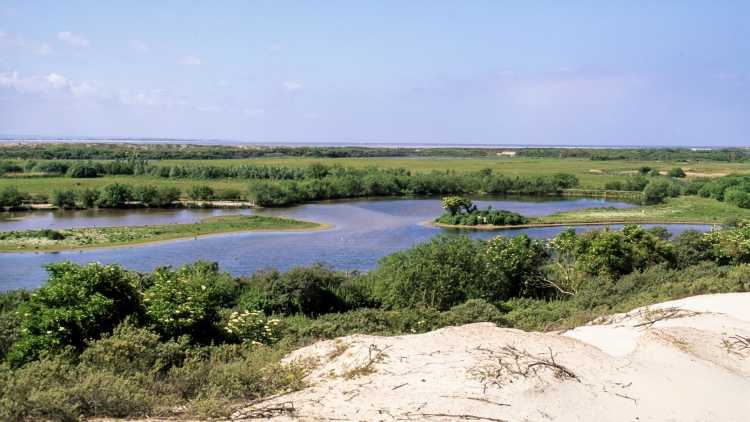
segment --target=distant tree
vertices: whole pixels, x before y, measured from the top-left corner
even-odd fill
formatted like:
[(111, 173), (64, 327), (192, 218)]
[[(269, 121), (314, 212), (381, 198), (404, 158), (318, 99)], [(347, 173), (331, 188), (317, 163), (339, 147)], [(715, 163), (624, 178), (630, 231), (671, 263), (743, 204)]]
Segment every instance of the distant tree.
[(652, 168), (648, 166), (643, 166), (639, 168), (638, 171), (641, 175), (645, 175), (649, 174), (652, 170)]
[(52, 204), (62, 209), (72, 209), (76, 208), (76, 195), (75, 191), (71, 190), (57, 190), (53, 192), (52, 197)]
[(449, 214), (454, 215), (458, 213), (462, 210), (468, 213), (476, 209), (471, 200), (463, 197), (455, 196), (448, 196), (443, 198), (442, 199), (442, 208), (446, 210)]
[(98, 193), (97, 206), (105, 208), (120, 208), (125, 206), (128, 201), (132, 200), (132, 192), (129, 186), (123, 184), (115, 183), (102, 187)]
[(686, 175), (683, 169), (679, 167), (676, 167), (671, 169), (667, 172), (667, 176), (677, 178), (682, 178), (686, 177)]
[(21, 205), (23, 201), (23, 196), (15, 186), (8, 186), (0, 191), (0, 207), (8, 207), (13, 208), (17, 207)]
[(99, 170), (95, 164), (87, 162), (81, 163), (75, 163), (69, 167), (67, 173), (68, 177), (75, 178), (94, 178), (99, 176)]
[(83, 208), (90, 208), (95, 206), (98, 198), (99, 194), (97, 190), (92, 188), (84, 188), (76, 193), (77, 198)]
[(188, 193), (189, 198), (193, 200), (210, 200), (214, 198), (214, 189), (207, 185), (196, 185), (191, 187)]

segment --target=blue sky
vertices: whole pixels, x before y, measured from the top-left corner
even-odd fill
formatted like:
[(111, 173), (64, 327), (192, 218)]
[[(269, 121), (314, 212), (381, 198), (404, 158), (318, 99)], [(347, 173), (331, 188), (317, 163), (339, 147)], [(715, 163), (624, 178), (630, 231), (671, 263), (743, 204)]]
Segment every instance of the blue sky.
[(630, 145), (750, 145), (750, 2), (744, 1), (401, 1), (242, 1), (199, 2), (171, 1), (0, 1), (0, 134), (63, 136), (111, 136), (231, 139), (252, 142), (395, 142)]

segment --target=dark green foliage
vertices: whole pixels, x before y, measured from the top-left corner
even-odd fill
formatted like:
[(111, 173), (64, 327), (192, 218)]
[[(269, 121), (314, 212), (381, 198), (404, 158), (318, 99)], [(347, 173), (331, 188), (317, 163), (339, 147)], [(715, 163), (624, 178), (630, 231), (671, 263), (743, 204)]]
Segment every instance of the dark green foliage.
[(743, 208), (750, 208), (750, 176), (741, 176), (731, 175), (708, 181), (703, 181), (697, 193), (703, 197), (708, 197), (722, 201), (726, 201)]
[(335, 312), (342, 312), (352, 308), (362, 306), (368, 302), (366, 293), (349, 278), (322, 265), (317, 265), (309, 267), (297, 267), (283, 273), (274, 270), (256, 273), (245, 282), (244, 291), (238, 303), (241, 309), (262, 310), (267, 314), (301, 314), (312, 316)]
[(4, 360), (7, 353), (15, 342), (20, 338), (22, 315), (20, 312), (21, 305), (28, 301), (30, 297), (30, 293), (22, 290), (0, 293), (0, 362)]
[(38, 163), (34, 166), (33, 171), (36, 172), (50, 174), (55, 174), (60, 175), (66, 173), (69, 167), (69, 163), (61, 161), (50, 161), (46, 162)]
[(667, 173), (668, 178), (669, 177), (678, 178), (683, 178), (687, 177), (683, 169), (679, 167), (677, 167), (670, 169)]
[(490, 207), (486, 210), (473, 210), (472, 212), (451, 214), (447, 212), (440, 216), (435, 221), (439, 223), (454, 225), (465, 225), (470, 226), (487, 224), (488, 225), (518, 225), (528, 223), (528, 219), (517, 213), (504, 210), (495, 210)]
[(23, 195), (19, 192), (17, 188), (13, 186), (9, 186), (0, 190), (0, 207), (4, 207), (13, 208), (21, 206), (23, 201)]
[(127, 203), (133, 199), (132, 194), (132, 190), (130, 186), (118, 183), (114, 183), (103, 187), (98, 191), (98, 195), (96, 205), (103, 208), (122, 208), (127, 206)]
[(87, 339), (97, 338), (103, 334), (110, 331), (127, 316), (139, 312), (139, 296), (135, 287), (135, 275), (127, 272), (118, 266), (105, 266), (98, 264), (90, 264), (83, 266), (65, 262), (48, 265), (49, 278), (47, 284), (36, 291), (29, 301), (21, 307), (22, 321), (22, 336), (8, 355), (8, 359), (13, 365), (18, 366), (34, 359), (44, 352), (58, 351), (69, 345), (81, 351)]
[(649, 182), (643, 191), (643, 196), (645, 204), (657, 204), (662, 202), (666, 198), (679, 196), (681, 191), (679, 186), (663, 178), (655, 178)]
[(72, 165), (68, 168), (67, 173), (68, 177), (75, 178), (94, 178), (99, 176), (99, 169), (94, 163), (88, 162), (77, 162)]
[(199, 200), (203, 201), (210, 200), (214, 198), (214, 190), (210, 186), (204, 185), (197, 185), (190, 188), (187, 193), (189, 198), (193, 200)]
[(52, 204), (62, 209), (72, 209), (76, 208), (76, 192), (72, 190), (55, 190), (52, 195)]
[(558, 256), (565, 255), (570, 256), (571, 264), (575, 269), (590, 275), (617, 277), (631, 272), (635, 269), (642, 269), (654, 264), (664, 263), (673, 264), (675, 260), (674, 251), (671, 243), (666, 241), (653, 231), (648, 231), (637, 225), (626, 225), (622, 231), (600, 230), (591, 231), (578, 235), (571, 229), (560, 234), (553, 240), (552, 244)]
[(84, 188), (76, 193), (76, 196), (82, 207), (86, 208), (90, 208), (96, 205), (97, 200), (99, 196), (99, 192), (95, 189), (91, 188)]
[(8, 173), (20, 173), (24, 171), (23, 167), (15, 163), (7, 161), (0, 161), (0, 176), (4, 175)]
[(745, 190), (741, 187), (734, 187), (724, 190), (724, 200), (728, 203), (733, 204), (741, 208), (750, 208), (750, 190)]
[(142, 186), (137, 186), (132, 190), (133, 194), (132, 195), (133, 199), (149, 207), (167, 207), (171, 206), (173, 202), (179, 200), (180, 194), (181, 193), (179, 189), (174, 187), (166, 187), (146, 185)]

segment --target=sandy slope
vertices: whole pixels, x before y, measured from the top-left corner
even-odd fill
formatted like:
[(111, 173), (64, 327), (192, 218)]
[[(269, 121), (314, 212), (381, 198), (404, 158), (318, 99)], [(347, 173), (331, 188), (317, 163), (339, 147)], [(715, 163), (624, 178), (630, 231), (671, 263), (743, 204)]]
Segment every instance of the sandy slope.
[(308, 378), (310, 388), (248, 406), (233, 415), (233, 420), (270, 415), (279, 420), (384, 420), (600, 421), (750, 421), (750, 348), (744, 350), (735, 336), (750, 337), (750, 293), (700, 296), (666, 303), (598, 320), (591, 324), (562, 333), (538, 333), (499, 328), (488, 322), (447, 328), (424, 334), (392, 337), (358, 335), (318, 343), (291, 353), (288, 361), (305, 361), (314, 368)]

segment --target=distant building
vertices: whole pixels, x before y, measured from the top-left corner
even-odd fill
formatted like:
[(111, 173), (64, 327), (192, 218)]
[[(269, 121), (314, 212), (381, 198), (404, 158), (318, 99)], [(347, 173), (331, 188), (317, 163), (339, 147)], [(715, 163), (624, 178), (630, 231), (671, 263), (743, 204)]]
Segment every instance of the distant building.
[(495, 154), (498, 156), (515, 157), (517, 153), (516, 151), (502, 151)]

